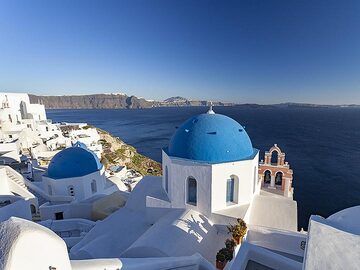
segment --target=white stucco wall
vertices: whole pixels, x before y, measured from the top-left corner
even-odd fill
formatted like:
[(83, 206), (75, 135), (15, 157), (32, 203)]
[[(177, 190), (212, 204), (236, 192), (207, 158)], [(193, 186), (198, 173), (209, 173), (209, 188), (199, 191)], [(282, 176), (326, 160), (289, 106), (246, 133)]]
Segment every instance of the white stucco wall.
[(10, 108), (6, 108), (3, 110), (4, 114), (0, 115), (1, 117), (1, 121), (6, 121), (10, 118), (8, 118), (8, 114), (11, 114), (13, 122), (16, 122), (17, 120), (21, 121), (20, 104), (23, 100), (27, 105), (30, 104), (29, 97), (27, 94), (23, 93), (0, 93), (0, 107), (7, 100), (9, 107)]
[(4, 168), (0, 168), (0, 195), (12, 195), (12, 194), (9, 187), (7, 178), (8, 178), (6, 173), (6, 169)]
[(77, 218), (91, 219), (92, 217), (92, 204), (90, 203), (67, 203), (55, 204), (45, 203), (39, 207), (40, 214), (41, 220), (56, 219), (56, 213), (62, 213), (64, 219)]
[[(52, 188), (52, 195), (57, 196), (70, 196), (69, 190), (69, 186), (73, 186), (74, 188), (75, 199), (78, 201), (84, 200), (94, 195), (94, 194), (103, 192), (105, 187), (105, 181), (106, 181), (104, 173), (104, 169), (81, 177), (66, 178), (60, 179), (53, 179), (49, 177), (43, 176), (43, 187), (50, 196), (49, 189), (49, 184)], [(93, 193), (91, 189), (91, 183), (94, 179), (96, 181), (97, 191), (96, 193)]]
[[(235, 205), (248, 204), (251, 200), (254, 194), (258, 194), (260, 189), (260, 184), (257, 180), (258, 162), (258, 153), (252, 160), (248, 160), (225, 163), (212, 165), (212, 179), (211, 177), (212, 185), (211, 193), (212, 203), (212, 212), (216, 211), (235, 206)], [(230, 204), (226, 202), (226, 191), (227, 181), (232, 175), (237, 177), (238, 184), (238, 188), (234, 188), (237, 192), (237, 196), (235, 196), (235, 202)], [(254, 181), (255, 183), (255, 193), (254, 190)], [(254, 177), (254, 172), (257, 174)]]
[[(172, 203), (172, 207), (179, 208), (186, 208), (193, 209), (209, 216), (216, 211), (239, 205), (250, 203), (254, 195), (260, 193), (261, 184), (258, 180), (258, 153), (253, 159), (249, 160), (240, 161), (217, 164), (213, 164), (201, 163), (178, 158), (170, 157), (163, 151), (163, 156), (162, 160), (164, 173), (167, 166), (168, 176), (168, 194)], [(238, 180), (238, 186), (237, 190), (236, 203), (227, 204), (226, 199), (226, 191), (227, 181), (234, 174)], [(187, 179), (191, 176), (197, 180), (197, 205), (195, 206), (186, 203), (187, 197)], [(165, 172), (163, 175), (163, 186), (165, 187)]]
[(28, 113), (32, 115), (33, 119), (36, 121), (41, 121), (46, 120), (46, 115), (45, 106), (41, 104), (27, 104), (27, 109)]
[[(10, 164), (14, 162), (20, 162), (20, 153), (19, 155), (20, 150), (20, 146), (19, 141), (13, 141), (15, 142), (0, 143), (0, 163), (3, 164)], [(5, 134), (5, 139), (9, 139), (8, 138)]]
[(14, 217), (19, 217), (25, 219), (31, 220), (32, 218), (30, 207), (30, 203), (29, 200), (24, 200), (26, 199), (17, 196), (11, 195), (1, 195), (0, 198), (0, 202), (9, 201), (11, 201), (11, 204), (1, 207), (0, 208), (0, 222), (8, 219), (13, 216)]
[[(174, 208), (183, 208), (192, 209), (202, 213), (209, 217), (211, 213), (211, 193), (209, 192), (211, 189), (211, 164), (202, 163), (198, 163), (182, 159), (171, 158), (163, 151), (163, 171), (165, 171), (165, 166), (168, 166), (169, 187), (168, 194)], [(195, 206), (187, 203), (187, 180), (190, 176), (195, 178), (197, 182), (197, 205)], [(164, 185), (164, 178), (163, 183)]]

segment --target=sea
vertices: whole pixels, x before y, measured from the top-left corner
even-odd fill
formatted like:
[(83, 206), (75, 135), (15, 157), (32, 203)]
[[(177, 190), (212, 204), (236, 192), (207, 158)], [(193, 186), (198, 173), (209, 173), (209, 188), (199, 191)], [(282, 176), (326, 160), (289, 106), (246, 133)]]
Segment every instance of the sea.
[[(243, 125), (251, 139), (253, 146), (260, 150), (260, 159), (263, 159), (264, 151), (268, 150), (272, 145), (277, 144), (286, 154), (286, 158), (294, 172), (294, 197), (298, 205), (298, 220), (299, 228), (307, 229), (308, 222), (310, 215), (319, 215), (326, 217), (342, 209), (360, 204), (360, 108), (278, 107), (249, 107), (235, 106), (233, 107), (214, 107), (215, 112), (229, 116)], [(127, 109), (113, 109), (47, 110), (47, 116), (55, 122), (85, 122), (105, 130), (113, 134), (134, 147), (141, 153), (161, 163), (161, 149), (168, 144), (169, 140), (176, 129), (183, 122), (190, 117), (207, 111), (207, 107), (178, 107), (176, 108)]]

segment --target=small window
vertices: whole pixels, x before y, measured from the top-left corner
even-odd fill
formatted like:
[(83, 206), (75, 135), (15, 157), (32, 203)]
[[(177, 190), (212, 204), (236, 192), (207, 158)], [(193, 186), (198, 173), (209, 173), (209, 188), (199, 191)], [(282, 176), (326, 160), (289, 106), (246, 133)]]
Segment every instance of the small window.
[(235, 180), (232, 176), (230, 179), (227, 179), (227, 184), (226, 201), (227, 203), (232, 202), (234, 202), (234, 192), (235, 184)]
[(91, 189), (93, 194), (97, 192), (97, 184), (95, 180), (92, 180), (91, 185)]
[(238, 197), (239, 181), (238, 177), (234, 175), (231, 175), (229, 179), (226, 180), (226, 203), (230, 204), (233, 203), (238, 203)]
[(36, 209), (35, 205), (31, 204), (30, 207), (31, 211), (31, 214), (36, 214)]
[(196, 206), (197, 204), (197, 182), (195, 178), (191, 177), (189, 177), (187, 181), (187, 203)]
[(58, 212), (56, 213), (55, 214), (55, 218), (56, 220), (60, 220), (64, 219), (63, 212)]
[(75, 193), (74, 188), (71, 184), (71, 186), (68, 186), (68, 194), (71, 196), (75, 196)]

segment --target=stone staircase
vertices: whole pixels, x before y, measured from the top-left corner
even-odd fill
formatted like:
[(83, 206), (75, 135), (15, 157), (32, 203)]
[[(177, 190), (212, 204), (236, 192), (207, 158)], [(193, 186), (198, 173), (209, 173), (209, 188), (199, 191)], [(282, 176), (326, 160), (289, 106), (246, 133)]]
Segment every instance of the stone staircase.
[(34, 195), (38, 200), (38, 204), (39, 206), (48, 201), (41, 195), (37, 192), (27, 186), (23, 178), (24, 177), (20, 177), (11, 171), (7, 169), (6, 172), (7, 175), (9, 179), (17, 184)]
[(27, 186), (26, 186), (24, 181), (22, 180), (24, 179), (19, 179), (21, 178), (15, 175), (15, 174), (8, 170), (6, 170), (6, 173), (9, 179), (10, 179), (17, 184), (23, 188), (27, 190), (28, 190)]

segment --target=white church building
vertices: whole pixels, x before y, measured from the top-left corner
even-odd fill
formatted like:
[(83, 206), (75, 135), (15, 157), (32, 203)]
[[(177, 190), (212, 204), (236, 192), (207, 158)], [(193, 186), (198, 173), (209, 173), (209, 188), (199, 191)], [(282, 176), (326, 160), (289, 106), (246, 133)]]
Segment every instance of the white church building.
[(96, 154), (87, 148), (85, 144), (78, 142), (72, 146), (61, 151), (53, 157), (48, 167), (46, 172), (42, 177), (42, 188), (48, 194), (49, 201), (40, 206), (40, 214), (42, 220), (49, 219), (82, 218), (91, 218), (91, 213), (92, 207), (91, 200), (103, 196), (111, 194), (117, 190), (116, 186), (105, 178), (105, 169)]
[(213, 216), (216, 221), (216, 216), (224, 210), (235, 209), (245, 205), (249, 205), (255, 195), (260, 193), (261, 184), (258, 177), (258, 150), (253, 147), (250, 139), (244, 128), (234, 120), (221, 114), (215, 114), (211, 109), (208, 113), (199, 115), (191, 118), (178, 128), (171, 140), (168, 147), (163, 149), (162, 161), (163, 171), (163, 186), (167, 193), (171, 202), (171, 208), (188, 208), (198, 211), (211, 218)]
[(163, 177), (144, 177), (130, 194), (125, 206), (95, 226), (81, 241), (70, 250), (70, 257), (76, 259), (89, 259), (120, 256), (125, 258), (129, 257), (190, 256), (196, 252), (213, 264), (216, 253), (228, 237), (226, 225), (235, 222), (237, 218), (242, 218), (250, 225), (260, 225), (297, 232), (297, 204), (292, 199), (262, 191), (261, 182), (258, 176), (258, 150), (253, 148), (251, 141), (244, 128), (234, 120), (221, 114), (215, 114), (211, 108), (207, 113), (192, 117), (179, 127), (171, 139), (168, 146), (163, 149)]

